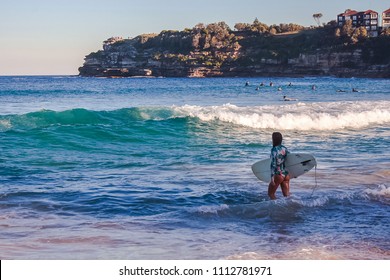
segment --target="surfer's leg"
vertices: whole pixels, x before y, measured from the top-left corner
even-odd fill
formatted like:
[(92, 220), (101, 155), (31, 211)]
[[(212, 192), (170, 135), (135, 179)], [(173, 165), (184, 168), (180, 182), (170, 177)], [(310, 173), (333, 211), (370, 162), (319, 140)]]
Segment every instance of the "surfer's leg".
[(284, 179), (282, 183), (281, 182), (281, 187), (283, 195), (286, 197), (290, 195), (290, 184), (289, 186), (290, 177), (288, 174)]
[(268, 193), (269, 197), (273, 200), (277, 198), (276, 197), (275, 194), (278, 187), (283, 181), (284, 177), (280, 175), (274, 175), (272, 178), (268, 188)]

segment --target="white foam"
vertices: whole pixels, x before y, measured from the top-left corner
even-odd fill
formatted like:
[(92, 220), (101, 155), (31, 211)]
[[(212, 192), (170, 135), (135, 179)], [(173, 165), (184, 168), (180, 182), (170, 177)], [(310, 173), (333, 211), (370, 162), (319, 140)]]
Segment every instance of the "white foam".
[(363, 128), (375, 125), (381, 125), (390, 123), (390, 101), (383, 101), (379, 102), (371, 101), (361, 101), (357, 102), (342, 102), (302, 103), (287, 105), (249, 106), (239, 107), (231, 104), (227, 104), (219, 106), (195, 106), (187, 105), (173, 108), (177, 114), (198, 118), (203, 121), (207, 122), (217, 120), (234, 124), (260, 129), (278, 129), (282, 126), (284, 129), (305, 131), (310, 130), (325, 130), (356, 129)]
[(206, 215), (213, 214), (211, 215), (216, 215), (220, 213), (218, 212), (224, 211), (230, 208), (229, 207), (229, 206), (225, 204), (221, 204), (223, 205), (204, 206), (202, 206), (198, 207), (196, 211), (199, 213)]
[(9, 130), (12, 126), (11, 122), (9, 121), (11, 120), (5, 119), (1, 120), (0, 121), (0, 131), (5, 131)]
[(240, 253), (235, 255), (229, 256), (225, 259), (232, 260), (253, 260), (276, 259), (299, 260), (331, 260), (344, 259), (345, 257), (340, 249), (338, 252), (336, 252), (327, 248), (327, 246), (321, 246), (299, 245), (295, 248), (292, 248), (280, 253), (276, 251), (267, 253), (265, 252), (248, 252)]
[(384, 198), (390, 199), (390, 187), (388, 187), (385, 185), (379, 185), (377, 188), (373, 189), (367, 189), (363, 192), (366, 194), (371, 197)]
[(323, 196), (321, 197), (305, 199), (294, 199), (294, 198), (291, 200), (292, 202), (302, 206), (312, 208), (321, 207), (325, 205), (329, 202), (329, 198), (327, 196)]

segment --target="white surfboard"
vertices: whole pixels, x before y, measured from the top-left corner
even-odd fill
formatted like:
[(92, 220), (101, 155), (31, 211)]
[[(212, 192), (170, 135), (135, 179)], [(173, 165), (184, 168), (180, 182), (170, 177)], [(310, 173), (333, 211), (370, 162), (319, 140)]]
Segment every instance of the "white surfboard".
[[(296, 178), (307, 172), (313, 168), (317, 164), (315, 159), (312, 154), (300, 153), (288, 153), (285, 163), (285, 167), (289, 174), (291, 178)], [(260, 180), (264, 182), (269, 182), (271, 178), (271, 159), (266, 159), (259, 161), (252, 165), (252, 170), (255, 176)]]

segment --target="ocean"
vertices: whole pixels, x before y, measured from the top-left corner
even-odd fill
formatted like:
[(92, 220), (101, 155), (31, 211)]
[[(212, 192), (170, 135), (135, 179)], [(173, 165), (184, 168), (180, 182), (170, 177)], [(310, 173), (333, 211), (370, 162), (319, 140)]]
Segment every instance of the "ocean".
[[(222, 259), (390, 259), (390, 80), (382, 79), (317, 77), (297, 78), (131, 78), (113, 79), (70, 76), (1, 76), (0, 84), (0, 259), (74, 259), (179, 260)], [(285, 146), (292, 152), (311, 153), (317, 158), (317, 168), (291, 181), (291, 196), (285, 199), (278, 188), (276, 201), (270, 201), (267, 195), (267, 184), (255, 179), (250, 166), (257, 161), (269, 157), (271, 146), (271, 135), (275, 130), (283, 133)], [(284, 102), (283, 95), (294, 100)]]

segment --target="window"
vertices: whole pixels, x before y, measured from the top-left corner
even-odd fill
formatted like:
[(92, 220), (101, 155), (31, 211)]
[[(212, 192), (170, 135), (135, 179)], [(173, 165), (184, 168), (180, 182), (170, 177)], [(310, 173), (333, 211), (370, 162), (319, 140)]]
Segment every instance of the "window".
[(379, 16), (375, 13), (372, 13), (371, 16), (371, 18), (375, 19)]
[(343, 21), (343, 17), (341, 16), (339, 16), (338, 19), (339, 21)]
[(353, 16), (353, 20), (357, 20), (357, 16)]
[(378, 21), (376, 20), (371, 20), (371, 25), (377, 25), (378, 23)]
[(377, 26), (373, 26), (372, 25), (371, 30), (377, 30)]

